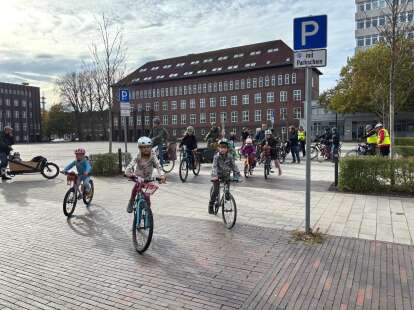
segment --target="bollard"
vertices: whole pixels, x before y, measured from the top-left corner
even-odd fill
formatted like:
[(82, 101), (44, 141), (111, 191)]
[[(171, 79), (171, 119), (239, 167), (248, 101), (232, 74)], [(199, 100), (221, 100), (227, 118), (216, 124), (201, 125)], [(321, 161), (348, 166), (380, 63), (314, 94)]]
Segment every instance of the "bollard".
[(119, 172), (121, 175), (122, 171), (122, 153), (121, 148), (118, 148), (118, 162)]
[(337, 151), (336, 154), (334, 154), (335, 171), (335, 187), (339, 186), (338, 185), (338, 181), (339, 167), (339, 155)]

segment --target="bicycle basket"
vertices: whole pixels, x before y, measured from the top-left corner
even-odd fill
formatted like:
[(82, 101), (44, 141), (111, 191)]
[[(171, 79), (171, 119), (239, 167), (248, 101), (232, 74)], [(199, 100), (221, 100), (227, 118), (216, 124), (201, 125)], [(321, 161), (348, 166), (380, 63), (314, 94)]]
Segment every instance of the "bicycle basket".
[(159, 187), (159, 186), (153, 183), (146, 183), (143, 187), (144, 192), (150, 195), (152, 195), (156, 192)]
[(69, 185), (71, 182), (75, 182), (77, 178), (77, 175), (74, 173), (69, 173), (67, 176), (67, 181)]

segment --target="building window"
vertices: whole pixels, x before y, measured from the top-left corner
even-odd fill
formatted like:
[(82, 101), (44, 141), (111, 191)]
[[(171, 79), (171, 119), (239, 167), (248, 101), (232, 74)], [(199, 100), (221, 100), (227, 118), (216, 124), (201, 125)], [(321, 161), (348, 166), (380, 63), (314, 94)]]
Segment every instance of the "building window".
[(196, 114), (190, 114), (190, 124), (192, 124), (192, 125), (196, 123)]
[(172, 125), (176, 125), (177, 123), (177, 115), (172, 115), (172, 122), (171, 120)]
[(221, 123), (226, 123), (227, 121), (227, 112), (222, 112), (221, 111), (220, 116)]
[(215, 112), (211, 112), (210, 115), (210, 123), (216, 122), (216, 113)]
[(282, 120), (286, 120), (287, 116), (287, 108), (283, 107), (284, 108), (280, 108), (280, 119)]
[(272, 121), (273, 117), (274, 111), (273, 109), (268, 109), (267, 112), (267, 119), (268, 121)]
[(175, 136), (177, 135), (177, 129), (173, 129), (172, 131), (172, 135)]
[(223, 83), (221, 82), (218, 83), (218, 89), (220, 93), (223, 89)]
[(253, 78), (253, 83), (252, 87), (255, 88), (257, 88), (257, 78)]
[(255, 104), (260, 104), (262, 102), (261, 97), (261, 93), (256, 93), (254, 99)]
[(293, 107), (293, 112), (295, 120), (296, 119), (301, 119), (302, 115), (301, 114), (301, 107), (295, 107), (294, 109)]
[(235, 90), (239, 90), (240, 86), (240, 81), (239, 80), (235, 80)]
[(163, 111), (167, 111), (168, 109), (168, 103), (169, 102), (165, 101), (162, 103)]
[(187, 109), (186, 108), (186, 100), (181, 100), (180, 103), (180, 108), (183, 110)]
[(171, 104), (171, 110), (176, 110), (177, 108), (177, 101), (172, 101)]
[(260, 122), (261, 120), (261, 110), (255, 110), (255, 122)]
[(224, 91), (228, 91), (228, 83), (229, 82), (225, 81), (223, 86), (224, 90)]
[(232, 111), (231, 114), (231, 122), (233, 123), (237, 123), (238, 121), (238, 112), (236, 111)]
[(217, 83), (214, 83), (213, 87), (213, 91), (216, 92), (217, 92)]
[(259, 77), (259, 87), (263, 87), (263, 77)]
[(14, 106), (17, 107), (19, 106), (19, 102), (16, 98), (14, 101)]
[(157, 101), (155, 102), (154, 103), (154, 111), (159, 111), (159, 102)]
[(280, 91), (280, 102), (287, 102), (288, 98), (287, 100), (287, 91)]
[(274, 93), (275, 92), (268, 92), (267, 95), (267, 103), (271, 103), (275, 102)]
[(217, 98), (213, 97), (211, 98), (210, 99), (210, 107), (212, 108), (216, 107), (216, 99)]
[(184, 125), (186, 124), (186, 114), (181, 114), (181, 124)]
[(269, 87), (270, 85), (270, 81), (269, 76), (266, 76), (265, 79), (265, 87)]
[(283, 75), (278, 75), (278, 83), (279, 87), (281, 85), (283, 85)]
[(290, 84), (290, 80), (289, 82), (290, 78), (290, 75), (289, 74), (285, 74), (285, 85), (289, 85)]
[(198, 84), (198, 93), (201, 94), (202, 92), (202, 85), (200, 84)]
[(142, 124), (142, 119), (141, 115), (138, 115), (137, 117), (137, 121), (136, 122), (137, 126), (141, 126)]
[(229, 83), (229, 90), (232, 91), (233, 89), (233, 83), (232, 79)]
[(231, 96), (231, 105), (234, 105), (232, 106), (237, 105), (237, 96)]
[(145, 108), (146, 111), (150, 111), (151, 109), (151, 103), (146, 103)]
[(301, 90), (293, 90), (293, 100), (296, 101), (301, 101)]
[(245, 89), (245, 81), (246, 80), (242, 79), (240, 81), (240, 87), (242, 90)]
[(15, 111), (15, 119), (19, 119), (20, 113), (19, 115), (19, 111)]
[(163, 125), (168, 125), (168, 115), (163, 115), (162, 122)]
[(206, 102), (205, 98), (200, 98), (200, 103), (199, 101), (200, 105), (200, 109), (204, 109), (206, 106)]
[(212, 91), (212, 83), (208, 83), (208, 92), (211, 93)]
[(186, 95), (187, 95), (187, 88), (186, 84), (183, 88), (183, 94)]
[(271, 77), (271, 86), (276, 86), (276, 77), (277, 76), (273, 75)]
[(243, 95), (242, 100), (242, 104), (244, 105), (248, 105), (249, 103), (249, 95), (247, 94), (248, 95)]
[(244, 122), (248, 122), (249, 120), (249, 111), (242, 111), (242, 121)]
[(227, 104), (227, 100), (225, 96), (224, 97), (220, 97), (220, 105), (221, 107), (225, 107)]
[(296, 73), (292, 73), (292, 81), (291, 79), (292, 84), (296, 84)]
[(195, 99), (190, 99), (190, 109), (195, 109)]
[[(118, 127), (118, 118), (114, 118), (113, 121), (115, 129), (116, 128)], [(25, 128), (24, 128), (26, 124), (23, 124), (23, 128), (25, 131)]]
[(207, 113), (203, 112), (201, 113), (200, 114), (200, 124), (205, 124), (206, 122), (206, 114)]
[(246, 80), (246, 88), (249, 89), (251, 88), (251, 79), (250, 78)]
[(150, 121), (150, 117), (149, 116), (145, 116), (145, 120), (143, 121), (145, 121), (145, 125), (149, 125)]
[(364, 45), (364, 37), (358, 37), (357, 40), (357, 47), (363, 47)]
[(207, 93), (207, 85), (205, 82), (203, 85), (203, 93)]

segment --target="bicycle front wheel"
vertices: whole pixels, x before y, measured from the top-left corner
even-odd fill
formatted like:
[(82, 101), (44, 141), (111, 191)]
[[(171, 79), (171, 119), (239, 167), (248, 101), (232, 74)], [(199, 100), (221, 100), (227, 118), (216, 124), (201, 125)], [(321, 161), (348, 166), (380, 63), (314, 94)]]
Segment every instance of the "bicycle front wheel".
[(162, 170), (166, 173), (170, 173), (174, 168), (175, 164), (175, 160), (171, 160), (167, 159), (169, 160), (164, 160), (164, 162), (162, 166)]
[(317, 158), (319, 154), (317, 153), (319, 153), (317, 148), (315, 146), (311, 146), (310, 148), (311, 152), (310, 154), (311, 160), (313, 160)]
[(186, 160), (184, 158), (182, 161), (181, 159), (179, 170), (179, 176), (182, 182), (186, 182), (186, 180), (188, 176), (188, 164)]
[(233, 228), (236, 222), (237, 214), (237, 208), (236, 203), (233, 196), (232, 197), (231, 193), (227, 193), (225, 196), (224, 194), (221, 201), (222, 213), (223, 221), (227, 228), (229, 229)]
[(74, 188), (72, 186), (66, 193), (63, 202), (63, 212), (65, 216), (70, 217), (73, 213), (76, 207), (77, 199), (77, 194)]
[(148, 248), (151, 242), (153, 233), (153, 216), (152, 211), (145, 201), (140, 201), (136, 207), (134, 211), (134, 217), (132, 231), (133, 239), (133, 243), (136, 251), (141, 254), (145, 252)]
[(93, 198), (94, 194), (94, 184), (92, 180), (90, 178), (89, 182), (90, 188), (90, 192), (88, 193), (87, 194), (84, 190), (83, 197), (83, 201), (85, 205), (89, 205), (91, 202)]

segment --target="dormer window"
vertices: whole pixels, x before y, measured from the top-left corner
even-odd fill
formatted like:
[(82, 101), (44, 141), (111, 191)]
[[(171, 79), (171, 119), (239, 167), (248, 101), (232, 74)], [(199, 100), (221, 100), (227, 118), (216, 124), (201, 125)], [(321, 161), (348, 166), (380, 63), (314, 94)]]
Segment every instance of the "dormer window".
[(186, 72), (183, 74), (186, 76), (191, 75), (194, 73), (191, 71)]
[(184, 63), (179, 63), (175, 66), (178, 67), (182, 67), (186, 64)]
[(164, 64), (163, 69), (165, 69), (171, 68), (171, 65), (169, 64), (165, 65)]
[(149, 77), (145, 77), (144, 79), (145, 81), (153, 79), (152, 78), (150, 75)]
[(235, 53), (234, 58), (240, 58), (244, 56), (244, 54), (242, 53), (238, 53), (240, 54), (236, 54)]
[(207, 59), (203, 59), (205, 60), (202, 62), (206, 63), (211, 62), (214, 60), (211, 58)]
[(278, 48), (270, 48), (272, 49), (268, 49), (267, 52), (270, 53), (278, 52), (279, 51)]
[(261, 51), (259, 50), (257, 51), (253, 51), (249, 54), (252, 56), (256, 55), (260, 55), (261, 53)]
[(159, 66), (154, 66), (156, 67), (152, 67), (151, 70), (154, 71), (159, 69)]
[(160, 75), (155, 78), (157, 79), (161, 79), (165, 77), (165, 75)]
[(247, 63), (249, 64), (245, 64), (245, 66), (246, 68), (253, 67), (257, 64), (255, 63)]
[(222, 69), (222, 67), (216, 67), (218, 68), (213, 68), (212, 71), (215, 72), (223, 70)]
[(192, 60), (191, 65), (193, 65), (199, 64), (199, 61), (197, 60), (193, 61)]
[(134, 80), (133, 78), (131, 82), (134, 83), (138, 82), (140, 79), (141, 78), (134, 78)]
[(147, 68), (143, 68), (139, 70), (139, 72), (143, 72), (147, 71)]
[(220, 61), (227, 60), (228, 58), (228, 56), (222, 56), (217, 59)]
[(168, 76), (171, 77), (177, 77), (178, 75), (178, 73), (172, 73)]
[(198, 70), (197, 72), (198, 74), (205, 73), (208, 71), (205, 69), (201, 70)]
[(266, 63), (267, 65), (271, 63), (271, 61), (269, 59)]
[(228, 68), (228, 70), (237, 69), (238, 67), (238, 65), (231, 65), (233, 66), (228, 66), (227, 70)]

